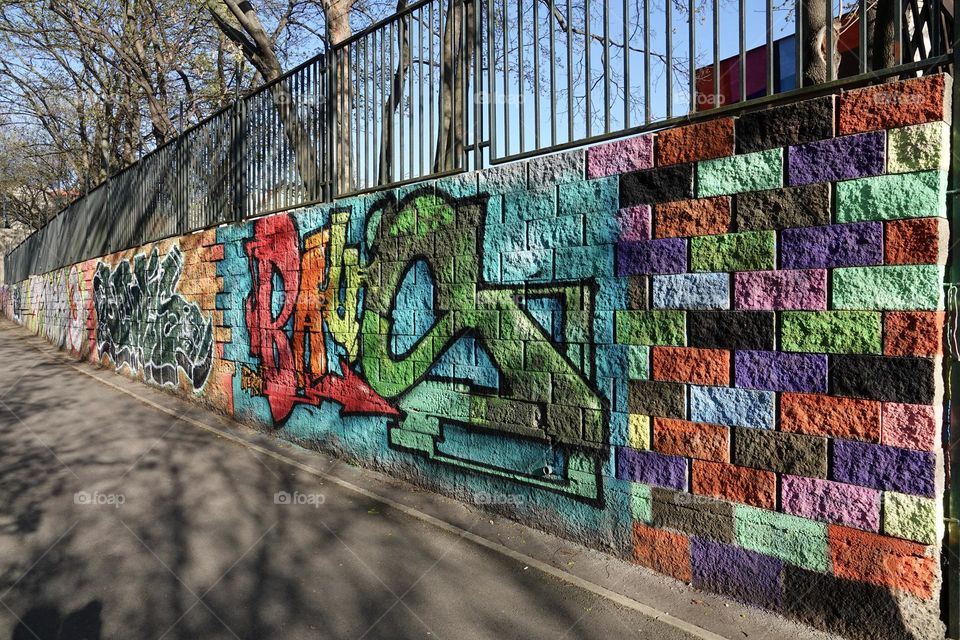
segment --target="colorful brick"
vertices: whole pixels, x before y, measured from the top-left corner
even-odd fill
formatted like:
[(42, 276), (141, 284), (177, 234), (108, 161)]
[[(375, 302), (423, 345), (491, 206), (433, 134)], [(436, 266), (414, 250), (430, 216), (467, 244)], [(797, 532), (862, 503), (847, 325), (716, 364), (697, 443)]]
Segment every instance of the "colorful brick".
[(887, 491), (930, 497), (935, 495), (935, 458), (933, 453), (837, 439), (834, 444), (833, 453), (833, 479), (840, 482)]
[(708, 385), (728, 385), (730, 380), (730, 353), (724, 350), (704, 349), (681, 347), (653, 347), (652, 352), (652, 371), (654, 380), (679, 382)]
[(734, 356), (735, 360), (735, 381), (737, 387), (773, 391), (805, 392), (810, 393), (827, 393), (827, 356), (818, 354), (788, 353), (769, 351), (737, 351)]
[(781, 347), (784, 351), (824, 353), (882, 353), (882, 316), (879, 312), (856, 311), (827, 311), (819, 312), (797, 311), (785, 311), (781, 316)]
[(734, 434), (732, 462), (738, 465), (773, 471), (780, 473), (813, 477), (826, 477), (828, 464), (827, 445), (827, 438), (779, 431), (756, 429), (737, 429)]
[(685, 319), (683, 311), (656, 310), (652, 311), (630, 311), (626, 310), (615, 312), (615, 333), (617, 343), (632, 345), (656, 345), (683, 346), (685, 339)]
[(629, 207), (640, 205), (649, 205), (664, 202), (690, 199), (694, 197), (694, 164), (682, 164), (673, 166), (660, 167), (653, 169), (633, 172), (620, 175), (620, 206)]
[(816, 571), (826, 571), (829, 565), (827, 542), (827, 528), (824, 524), (786, 514), (764, 509), (738, 505), (734, 513), (735, 529), (738, 544), (746, 549), (780, 559), (790, 564)]
[(662, 203), (656, 206), (655, 215), (655, 236), (659, 238), (725, 234), (731, 229), (731, 209), (729, 197), (719, 197)]
[(947, 95), (949, 77), (943, 74), (910, 79), (893, 84), (888, 83), (844, 92), (840, 95), (838, 105), (839, 131), (841, 135), (888, 128), (893, 128), (935, 121), (949, 121), (949, 101)]
[(641, 565), (663, 574), (668, 575), (684, 582), (690, 582), (692, 578), (688, 545), (688, 538), (680, 534), (645, 526), (636, 522), (633, 524), (634, 560)]
[(932, 451), (937, 444), (939, 417), (939, 411), (935, 406), (895, 403), (882, 403), (882, 422), (881, 443), (888, 446)]
[(724, 463), (696, 460), (692, 461), (692, 488), (694, 493), (769, 509), (775, 508), (776, 498), (776, 475), (772, 472), (742, 467)]
[(685, 489), (687, 484), (687, 460), (683, 458), (674, 456), (668, 456), (649, 451), (640, 451), (633, 449), (620, 447), (616, 452), (616, 468), (617, 478), (650, 485), (676, 489)]
[(774, 348), (776, 330), (775, 325), (775, 314), (771, 312), (755, 311), (690, 311), (686, 313), (687, 321), (687, 345), (693, 347), (738, 350), (746, 349), (759, 350), (770, 350)]
[(784, 475), (781, 480), (781, 504), (784, 512), (810, 519), (848, 526), (871, 531), (878, 531), (880, 526), (880, 491), (821, 479)]
[(596, 146), (588, 149), (586, 157), (586, 173), (587, 179), (615, 175), (627, 172), (653, 168), (653, 136), (643, 135), (636, 137)]
[(767, 230), (828, 225), (831, 221), (831, 185), (827, 183), (816, 183), (808, 185), (742, 193), (734, 196), (733, 230), (738, 231)]
[(734, 121), (728, 118), (708, 121), (666, 130), (658, 133), (656, 137), (656, 166), (664, 166), (722, 157), (732, 155), (734, 151)]
[(784, 269), (816, 269), (848, 266), (881, 265), (884, 261), (884, 225), (878, 222), (857, 223), (783, 230), (780, 239), (780, 266)]
[(698, 273), (655, 276), (652, 278), (653, 286), (653, 307), (659, 309), (728, 309), (730, 305), (730, 275), (726, 273)]
[(886, 132), (879, 131), (818, 141), (790, 147), (787, 152), (787, 184), (795, 186), (818, 182), (825, 182), (879, 175), (885, 171), (885, 152)]
[(918, 218), (914, 219), (887, 221), (884, 225), (884, 263), (894, 265), (925, 264), (946, 264), (947, 257), (949, 230), (947, 221), (942, 218)]
[(879, 443), (881, 431), (881, 406), (879, 402), (847, 398), (838, 398), (825, 395), (784, 393), (780, 397), (780, 429), (785, 432), (845, 438)]
[(744, 310), (825, 310), (827, 306), (827, 272), (823, 270), (786, 270), (782, 271), (762, 271), (738, 273), (734, 275), (734, 308)]
[(764, 151), (697, 162), (697, 198), (736, 194), (743, 192), (777, 188), (783, 186), (783, 149), (773, 149), (768, 151)]
[(938, 502), (933, 499), (889, 491), (883, 493), (883, 534), (914, 541), (929, 545), (937, 544), (942, 537), (942, 510)]
[(729, 426), (769, 429), (774, 426), (774, 394), (769, 392), (725, 387), (710, 387), (690, 386), (690, 414), (693, 421), (714, 423)]
[(892, 174), (839, 182), (836, 186), (836, 222), (840, 223), (873, 220), (887, 220), (946, 216), (946, 172), (927, 171), (915, 173)]
[(944, 312), (906, 311), (884, 312), (884, 354), (892, 356), (940, 356), (943, 352), (944, 330)]
[(741, 271), (771, 269), (775, 267), (776, 259), (776, 237), (774, 232), (745, 232), (716, 236), (704, 236), (691, 239), (691, 251), (690, 268), (694, 271), (718, 272), (723, 271)]
[(729, 462), (729, 429), (718, 425), (663, 418), (655, 418), (654, 425), (653, 449), (664, 454), (721, 462)]
[(766, 149), (800, 144), (834, 137), (834, 104), (835, 100), (833, 96), (824, 96), (812, 99), (747, 113), (739, 117), (736, 123), (737, 153), (749, 153)]
[(780, 583), (784, 564), (778, 559), (735, 546), (700, 538), (692, 538), (690, 544), (693, 583), (695, 587), (721, 593), (745, 602), (769, 608), (779, 608), (782, 599)]
[(899, 403), (932, 405), (938, 402), (942, 394), (942, 382), (937, 363), (931, 359), (914, 357), (889, 357), (858, 355), (831, 355), (830, 362), (829, 392), (833, 395), (868, 399)]
[(620, 242), (617, 246), (616, 263), (617, 275), (622, 276), (641, 274), (663, 274), (682, 273), (687, 271), (687, 239), (669, 238), (644, 241)]
[(888, 156), (887, 169), (888, 173), (900, 173), (929, 170), (948, 171), (950, 162), (950, 126), (944, 122), (932, 122), (887, 131)]
[(887, 587), (926, 599), (933, 595), (934, 575), (936, 571), (936, 558), (922, 545), (840, 526), (830, 526), (828, 533), (833, 571), (837, 576)]
[(936, 310), (943, 307), (943, 268), (935, 265), (907, 265), (898, 266), (837, 268), (833, 273), (833, 304), (836, 309), (920, 310)]

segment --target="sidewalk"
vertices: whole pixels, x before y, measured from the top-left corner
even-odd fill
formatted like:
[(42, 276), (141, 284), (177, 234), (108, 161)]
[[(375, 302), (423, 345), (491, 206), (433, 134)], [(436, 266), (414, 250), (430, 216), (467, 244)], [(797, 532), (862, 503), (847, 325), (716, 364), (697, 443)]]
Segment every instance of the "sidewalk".
[(276, 639), (295, 638), (562, 638), (727, 639), (829, 638), (769, 614), (697, 592), (677, 582), (466, 505), (278, 441), (172, 395), (66, 357), (40, 339), (4, 319), (0, 329), (0, 451), (0, 638)]

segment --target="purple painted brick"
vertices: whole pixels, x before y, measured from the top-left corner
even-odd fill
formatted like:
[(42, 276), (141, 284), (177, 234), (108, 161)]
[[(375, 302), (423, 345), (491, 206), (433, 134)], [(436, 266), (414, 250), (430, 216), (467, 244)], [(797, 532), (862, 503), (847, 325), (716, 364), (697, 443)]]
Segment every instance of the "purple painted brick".
[(643, 135), (638, 137), (597, 146), (587, 150), (587, 178), (594, 178), (607, 176), (639, 170), (653, 168), (653, 137), (649, 135)]
[(877, 265), (883, 264), (884, 259), (883, 242), (883, 227), (879, 221), (782, 230), (781, 238), (781, 265), (783, 269), (829, 268), (835, 267)]
[(934, 453), (837, 439), (834, 443), (833, 454), (833, 480), (878, 489), (931, 497), (935, 495), (935, 482), (936, 462)]
[(764, 271), (740, 272), (735, 274), (735, 309), (742, 310), (825, 310), (827, 297), (827, 270), (782, 270), (780, 271)]
[(687, 240), (682, 238), (667, 238), (646, 241), (620, 242), (617, 247), (617, 271), (619, 276), (647, 274), (662, 274), (683, 273), (687, 271)]
[(821, 182), (825, 182), (876, 175), (884, 173), (885, 157), (885, 131), (880, 131), (829, 139), (788, 147), (788, 185), (793, 186)]
[(827, 393), (827, 356), (820, 354), (789, 353), (768, 351), (736, 351), (735, 356), (735, 379), (737, 387), (775, 391), (818, 393)]
[(616, 457), (617, 478), (653, 485), (680, 490), (685, 490), (687, 485), (687, 460), (684, 458), (622, 447), (617, 447)]
[(616, 217), (620, 231), (620, 235), (621, 239), (631, 241), (650, 240), (651, 236), (651, 209), (650, 205), (637, 205), (637, 206), (625, 208), (618, 210)]
[(881, 493), (876, 490), (821, 479), (784, 475), (782, 479), (781, 492), (782, 510), (787, 513), (812, 519), (834, 523), (871, 531), (878, 531), (880, 523), (880, 503)]
[(690, 537), (690, 549), (693, 583), (695, 587), (722, 593), (743, 601), (765, 607), (772, 608), (778, 607), (781, 599), (780, 580), (783, 564), (780, 560), (740, 548), (696, 537)]

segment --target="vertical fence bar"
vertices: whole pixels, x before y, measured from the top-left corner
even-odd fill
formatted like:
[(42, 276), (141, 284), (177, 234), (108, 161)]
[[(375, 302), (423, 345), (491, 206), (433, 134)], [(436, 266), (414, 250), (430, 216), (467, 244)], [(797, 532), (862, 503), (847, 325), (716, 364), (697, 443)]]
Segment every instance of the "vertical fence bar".
[(747, 94), (746, 87), (746, 14), (746, 4), (745, 0), (739, 0), (738, 5), (739, 39), (739, 82), (740, 86), (739, 93), (739, 100), (743, 103), (746, 99)]
[(826, 30), (827, 70), (827, 81), (831, 81), (835, 78), (834, 69), (834, 61), (836, 54), (836, 41), (834, 28), (833, 5), (832, 0), (824, 0), (826, 8)]
[(720, 98), (720, 50), (719, 41), (720, 29), (719, 6), (719, 0), (713, 0), (712, 4), (713, 10), (713, 87), (713, 100), (711, 109), (719, 106)]
[[(585, 115), (586, 137), (589, 138), (592, 134), (592, 103), (591, 99), (592, 95), (591, 70), (591, 52), (592, 46), (591, 37), (591, 4), (590, 0), (585, 0), (584, 5), (584, 18), (585, 26), (584, 30), (585, 60)], [(572, 28), (572, 23), (568, 28)], [(572, 49), (568, 54), (572, 54)]]
[(623, 30), (623, 53), (624, 55), (623, 68), (624, 115), (624, 128), (630, 128), (630, 109), (631, 105), (630, 76), (630, 10), (630, 0), (623, 0), (622, 5), (623, 22), (622, 26)]
[[(524, 80), (523, 28), (517, 28), (518, 75), (519, 109), (519, 116), (518, 131), (520, 150), (522, 152), (526, 150), (525, 138), (526, 120)], [(523, 0), (517, 0), (517, 23), (518, 27), (523, 25)]]
[(644, 69), (644, 94), (645, 116), (645, 124), (650, 124), (652, 117), (651, 92), (651, 68), (650, 43), (651, 39), (650, 28), (650, 0), (643, 0), (644, 24), (644, 53), (643, 57)]
[(610, 95), (611, 89), (611, 76), (612, 66), (610, 58), (610, 13), (609, 0), (603, 0), (603, 63), (604, 85), (604, 133), (609, 133), (611, 129), (611, 99)]
[[(665, 25), (666, 59), (666, 118), (673, 118), (673, 49), (672, 38), (673, 34), (672, 19), (672, 0), (668, 0), (665, 4)], [(628, 52), (627, 45), (624, 52)], [(625, 46), (627, 38), (625, 33)]]
[(534, 49), (533, 54), (534, 74), (534, 145), (536, 149), (541, 148), (540, 137), (541, 133), (540, 88), (540, 44), (539, 21), (539, 0), (535, 0), (532, 5), (533, 13), (533, 41)]
[(556, 11), (555, 0), (548, 0), (548, 16), (547, 23), (549, 30), (549, 48), (550, 70), (550, 105), (551, 145), (556, 145), (557, 141), (557, 102), (556, 79), (556, 67), (557, 63), (556, 54), (556, 45), (555, 30), (553, 26)]
[(697, 79), (696, 56), (696, 0), (689, 0), (688, 20), (689, 40), (689, 68), (690, 100), (690, 112), (694, 114), (697, 110), (697, 88), (696, 83)]
[(766, 95), (772, 95), (774, 92), (775, 79), (774, 78), (774, 68), (773, 19), (773, 5), (772, 0), (766, 0), (766, 10), (765, 14), (766, 22), (766, 49), (765, 62), (766, 66), (765, 70), (766, 74)]
[[(495, 9), (494, 0), (486, 0), (487, 40), (487, 82), (486, 103), (488, 121), (489, 143), (489, 157), (491, 161), (496, 157), (496, 115), (495, 108), (497, 101), (497, 95), (495, 81), (495, 58), (494, 21)], [(555, 117), (551, 120), (555, 122)]]

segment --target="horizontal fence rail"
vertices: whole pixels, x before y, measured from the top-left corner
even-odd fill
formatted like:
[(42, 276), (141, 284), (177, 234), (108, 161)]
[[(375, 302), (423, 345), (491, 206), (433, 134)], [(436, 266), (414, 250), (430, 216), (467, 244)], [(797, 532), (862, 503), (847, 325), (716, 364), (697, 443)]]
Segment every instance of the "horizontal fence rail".
[(802, 94), (942, 70), (948, 66), (954, 38), (953, 4), (937, 0), (865, 0), (825, 1), (716, 0), (419, 0), (354, 35), (199, 123), (73, 202), (5, 257), (6, 282), (195, 230), (414, 181), (446, 175), (719, 114), (795, 99)]

